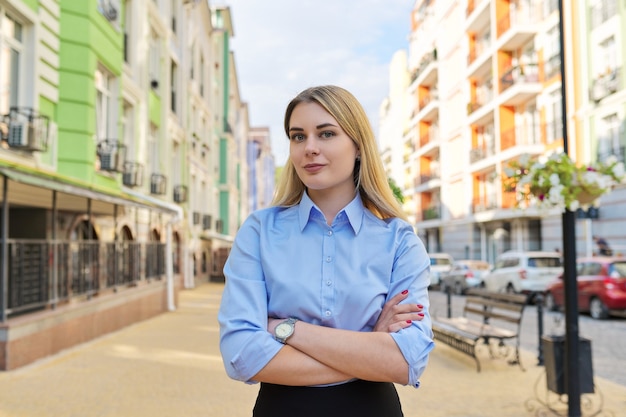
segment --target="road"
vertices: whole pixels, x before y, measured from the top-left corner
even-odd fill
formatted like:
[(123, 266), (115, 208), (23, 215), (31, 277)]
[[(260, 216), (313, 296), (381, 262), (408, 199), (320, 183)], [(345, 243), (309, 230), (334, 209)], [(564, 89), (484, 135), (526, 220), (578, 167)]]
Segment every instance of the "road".
[[(579, 336), (591, 340), (592, 362), (594, 376), (603, 378), (621, 385), (626, 386), (626, 358), (626, 318), (613, 318), (606, 320), (595, 320), (585, 314), (580, 314), (579, 319)], [(537, 307), (529, 304), (524, 311), (520, 341), (522, 349), (539, 354), (539, 343)], [(565, 335), (565, 318), (563, 313), (555, 312), (547, 312), (544, 308), (543, 313), (543, 327), (545, 335)], [(447, 295), (437, 290), (430, 290), (431, 312), (432, 317), (447, 315)], [(464, 304), (464, 296), (451, 295), (451, 312), (452, 316), (461, 315)]]

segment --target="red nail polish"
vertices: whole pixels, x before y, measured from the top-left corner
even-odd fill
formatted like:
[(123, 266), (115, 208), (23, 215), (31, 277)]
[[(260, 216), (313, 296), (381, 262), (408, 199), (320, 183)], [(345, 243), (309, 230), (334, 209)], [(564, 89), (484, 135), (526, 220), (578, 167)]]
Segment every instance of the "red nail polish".
[(412, 320), (406, 320), (406, 323), (411, 324), (412, 322)]
[(417, 313), (420, 317), (424, 317), (424, 313)]
[(417, 307), (421, 309), (423, 308), (423, 305), (419, 304), (417, 304)]
[(408, 290), (403, 290), (405, 291), (402, 291), (403, 296), (404, 295), (408, 294)]

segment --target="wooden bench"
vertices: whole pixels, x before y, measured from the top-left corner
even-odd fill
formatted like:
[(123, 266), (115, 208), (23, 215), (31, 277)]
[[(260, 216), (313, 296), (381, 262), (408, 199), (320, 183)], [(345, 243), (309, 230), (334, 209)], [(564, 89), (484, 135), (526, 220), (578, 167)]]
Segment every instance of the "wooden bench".
[(513, 347), (504, 343), (505, 340), (515, 340), (514, 351), (514, 358), (508, 361), (510, 365), (518, 364), (521, 369), (525, 370), (521, 363), (519, 351), (521, 323), (524, 308), (528, 302), (527, 295), (515, 294), (495, 293), (477, 289), (468, 290), (462, 316), (449, 318), (435, 317), (433, 321), (433, 332), (436, 339), (474, 358), (479, 373), (480, 371), (480, 362), (477, 356), (476, 347), (482, 345), (487, 346), (491, 358), (500, 357), (505, 358), (510, 356)]

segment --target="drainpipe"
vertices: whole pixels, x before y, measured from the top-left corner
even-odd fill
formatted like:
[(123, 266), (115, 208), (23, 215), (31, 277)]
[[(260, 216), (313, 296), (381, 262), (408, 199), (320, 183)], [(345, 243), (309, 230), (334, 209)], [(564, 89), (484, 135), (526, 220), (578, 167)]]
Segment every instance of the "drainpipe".
[(2, 224), (1, 249), (2, 255), (2, 265), (0, 265), (0, 323), (7, 321), (8, 295), (8, 228), (9, 224), (8, 219), (8, 211), (9, 207), (8, 200), (8, 177), (4, 174), (3, 179), (2, 212), (0, 220)]

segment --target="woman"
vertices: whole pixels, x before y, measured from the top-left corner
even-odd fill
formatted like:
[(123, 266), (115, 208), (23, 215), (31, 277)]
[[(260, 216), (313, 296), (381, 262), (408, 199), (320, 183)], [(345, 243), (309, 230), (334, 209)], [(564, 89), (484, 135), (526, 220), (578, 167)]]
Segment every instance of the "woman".
[(403, 415), (394, 383), (417, 386), (433, 346), (430, 317), (428, 311), (429, 258), (423, 245), (407, 222), (388, 184), (377, 149), (373, 132), (363, 108), (350, 92), (335, 86), (320, 86), (304, 90), (289, 103), (285, 116), (285, 131), (290, 141), (290, 154), (271, 207), (251, 214), (239, 231), (224, 269), (226, 280), (219, 314), (221, 350), (227, 373), (231, 378), (261, 385), (253, 413), (255, 417), (320, 416), (398, 417)]

